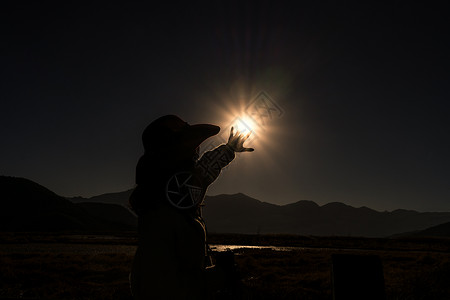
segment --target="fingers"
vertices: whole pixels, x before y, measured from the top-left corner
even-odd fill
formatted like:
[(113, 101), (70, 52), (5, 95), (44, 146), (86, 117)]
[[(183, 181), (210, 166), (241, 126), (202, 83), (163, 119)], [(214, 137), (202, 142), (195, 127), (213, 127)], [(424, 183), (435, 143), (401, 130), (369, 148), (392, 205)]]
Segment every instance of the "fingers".
[(244, 142), (249, 138), (252, 133), (252, 130), (247, 133), (240, 132), (239, 130), (234, 131), (236, 130), (235, 129), (233, 125), (230, 130), (230, 134), (229, 138), (228, 143), (232, 148), (236, 152), (253, 152), (255, 148), (248, 148), (243, 146)]
[(231, 127), (230, 133), (228, 141), (231, 141), (233, 139), (234, 133), (234, 127)]

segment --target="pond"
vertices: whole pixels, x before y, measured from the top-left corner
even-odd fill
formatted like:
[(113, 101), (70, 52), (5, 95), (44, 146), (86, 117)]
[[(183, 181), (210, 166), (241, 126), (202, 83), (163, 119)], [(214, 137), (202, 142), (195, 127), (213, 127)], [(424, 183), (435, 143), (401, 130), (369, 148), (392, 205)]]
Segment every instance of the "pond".
[[(55, 243), (18, 243), (16, 244), (4, 244), (0, 245), (0, 253), (10, 254), (11, 253), (16, 253), (27, 254), (38, 253), (42, 254), (47, 253), (52, 254), (56, 253), (67, 254), (86, 254), (90, 255), (101, 254), (117, 254), (134, 255), (137, 246), (131, 245), (116, 245), (94, 244), (87, 244)], [(213, 251), (221, 252), (230, 250), (232, 251), (236, 251), (240, 249), (255, 249), (279, 251), (286, 251), (303, 250), (308, 249), (303, 247), (290, 247), (268, 246), (235, 245), (234, 245), (209, 245)]]

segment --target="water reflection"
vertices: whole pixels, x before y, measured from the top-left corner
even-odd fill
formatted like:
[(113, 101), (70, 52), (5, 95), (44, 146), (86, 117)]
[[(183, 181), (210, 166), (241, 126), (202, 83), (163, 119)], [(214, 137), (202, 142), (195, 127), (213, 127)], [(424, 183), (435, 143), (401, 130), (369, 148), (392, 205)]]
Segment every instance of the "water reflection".
[(301, 247), (290, 247), (270, 246), (260, 246), (240, 245), (210, 245), (211, 249), (214, 251), (220, 252), (229, 251), (237, 251), (240, 249), (257, 249), (264, 250), (283, 251), (288, 251), (301, 250), (305, 248)]
[[(132, 245), (119, 245), (97, 244), (81, 244), (59, 243), (16, 243), (14, 244), (0, 244), (0, 254), (21, 253), (28, 254), (35, 253), (84, 254), (92, 255), (103, 254), (120, 254), (133, 255), (136, 250), (136, 246)], [(308, 249), (303, 247), (290, 247), (268, 246), (235, 245), (234, 245), (211, 245), (211, 249), (214, 251), (221, 252), (230, 250), (238, 253), (240, 249), (253, 249), (279, 251), (291, 251)]]

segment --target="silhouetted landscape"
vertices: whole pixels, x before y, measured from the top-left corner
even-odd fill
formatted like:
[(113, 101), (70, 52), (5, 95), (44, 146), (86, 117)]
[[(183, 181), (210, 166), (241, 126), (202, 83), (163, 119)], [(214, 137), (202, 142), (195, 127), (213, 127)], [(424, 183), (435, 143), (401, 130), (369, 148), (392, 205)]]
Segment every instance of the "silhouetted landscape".
[[(366, 207), (356, 208), (338, 202), (334, 202), (321, 206), (312, 201), (303, 200), (283, 206), (262, 202), (242, 194), (206, 196), (203, 214), (208, 226), (209, 232), (218, 233), (263, 234), (287, 234), (325, 236), (342, 236), (387, 237), (395, 235), (434, 236), (449, 237), (449, 232), (450, 212), (421, 212), (400, 209), (390, 212), (379, 212)], [(0, 187), (3, 194), (0, 227), (2, 231), (50, 231), (73, 230), (95, 231), (102, 230), (135, 230), (137, 225), (137, 218), (127, 207), (131, 190), (117, 193), (110, 193), (89, 198), (66, 198), (57, 195), (46, 188), (26, 179), (0, 176)]]
[(0, 213), (0, 227), (2, 231), (50, 231), (79, 230), (84, 231), (107, 230), (131, 230), (136, 229), (137, 221), (135, 217), (127, 210), (122, 206), (115, 204), (89, 203), (83, 203), (75, 204), (63, 197), (57, 195), (43, 186), (26, 179), (1, 176), (0, 181), (1, 197), (2, 209)]
[(365, 300), (450, 300), (450, 132), (448, 6), (447, 2), (389, 1), (262, 1), (149, 1), (95, 2), (5, 1), (0, 12), (0, 87), (0, 300), (26, 299), (103, 300), (135, 299), (202, 298), (224, 300), (242, 292), (242, 299)]
[[(387, 299), (447, 299), (450, 294), (448, 283), (450, 276), (450, 239), (416, 238), (384, 239), (329, 237), (310, 237), (286, 235), (228, 235), (212, 234), (209, 239), (213, 247), (218, 244), (244, 245), (248, 248), (233, 247), (233, 251), (236, 255), (236, 262), (242, 281), (246, 299), (330, 299), (333, 290), (330, 276), (332, 254), (378, 255), (382, 262)], [(64, 233), (36, 233), (0, 233), (0, 262), (3, 270), (0, 276), (0, 297), (6, 299), (126, 299), (130, 296), (128, 277), (131, 263), (137, 243), (136, 237), (131, 233), (101, 235)], [(295, 247), (288, 250), (276, 250), (284, 246)], [(276, 245), (268, 248), (257, 248), (262, 245)]]
[[(210, 231), (208, 239), (214, 250), (218, 244), (223, 249), (233, 249), (247, 299), (330, 299), (332, 293), (330, 272), (332, 254), (379, 255), (382, 263), (387, 299), (445, 299), (450, 293), (447, 284), (450, 273), (449, 213), (424, 213), (403, 210), (380, 212), (367, 208), (356, 208), (335, 202), (320, 206), (309, 200), (282, 206), (262, 202), (242, 194), (207, 196), (204, 212)], [(126, 206), (130, 191), (102, 195), (90, 198), (77, 197), (68, 199), (57, 195), (46, 188), (28, 179), (0, 176), (1, 206), (0, 261), (2, 268), (0, 279), (0, 298), (55, 299), (125, 299), (129, 297), (128, 273), (137, 243), (136, 218)]]
[[(305, 200), (282, 206), (262, 202), (242, 194), (222, 195), (206, 197), (204, 215), (211, 232), (223, 232), (257, 234), (273, 234), (280, 233), (287, 234), (310, 235), (331, 236), (335, 235), (340, 236), (386, 237), (397, 234), (413, 231), (418, 231), (446, 222), (450, 222), (450, 213), (444, 212), (420, 212), (400, 209), (390, 212), (379, 212), (366, 207), (356, 208), (338, 202), (334, 202), (321, 206), (312, 201)], [(419, 232), (415, 232), (415, 236), (421, 234)], [(428, 231), (424, 233), (432, 233), (435, 231)]]

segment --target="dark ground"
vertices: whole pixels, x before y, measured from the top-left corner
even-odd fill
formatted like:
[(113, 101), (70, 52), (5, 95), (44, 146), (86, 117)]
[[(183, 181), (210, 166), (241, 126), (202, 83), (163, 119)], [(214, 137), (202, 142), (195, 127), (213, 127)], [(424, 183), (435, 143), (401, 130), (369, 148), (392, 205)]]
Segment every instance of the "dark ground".
[[(267, 236), (245, 235), (210, 235), (211, 244), (296, 246), (301, 248), (290, 251), (276, 251), (269, 249), (234, 249), (236, 261), (243, 281), (246, 299), (331, 299), (331, 255), (337, 253), (367, 254), (380, 256), (383, 266), (387, 299), (450, 299), (450, 240), (429, 238), (417, 239), (376, 239), (337, 237), (308, 237), (277, 235)], [(137, 239), (130, 233), (89, 235), (66, 234), (4, 233), (0, 235), (0, 299), (129, 299), (128, 275)]]

